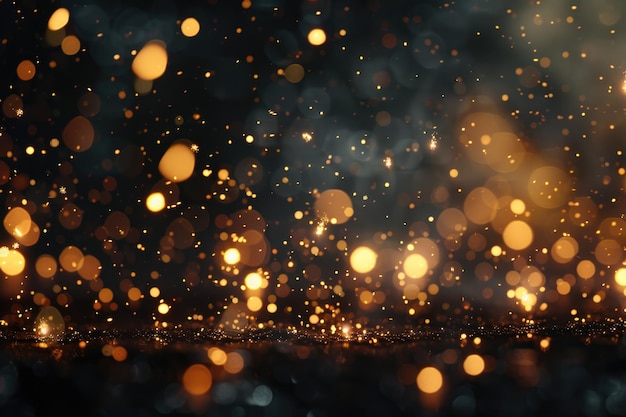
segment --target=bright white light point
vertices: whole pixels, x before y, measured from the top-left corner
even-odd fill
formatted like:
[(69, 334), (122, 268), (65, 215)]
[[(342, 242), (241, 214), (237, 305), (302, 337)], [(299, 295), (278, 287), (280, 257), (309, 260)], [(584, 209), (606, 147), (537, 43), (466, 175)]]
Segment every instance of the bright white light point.
[(230, 265), (234, 265), (238, 263), (240, 261), (241, 257), (239, 250), (235, 248), (228, 248), (224, 253), (223, 257), (225, 262)]
[(158, 192), (154, 192), (147, 197), (146, 202), (146, 206), (150, 211), (155, 212), (159, 212), (165, 208), (165, 198), (162, 193)]
[(513, 199), (510, 204), (510, 208), (513, 213), (517, 215), (520, 215), (524, 213), (526, 208), (525, 205), (524, 201), (520, 199)]
[(436, 150), (438, 145), (437, 140), (434, 136), (430, 138), (431, 139), (429, 143), (429, 149), (432, 151)]
[(626, 286), (626, 268), (621, 268), (615, 271), (615, 280), (617, 284), (622, 286)]
[(350, 264), (354, 270), (358, 273), (367, 273), (371, 271), (375, 267), (377, 260), (377, 254), (371, 248), (364, 246), (360, 246), (354, 250), (350, 256)]
[(259, 274), (255, 272), (253, 272), (248, 274), (245, 278), (245, 284), (247, 288), (251, 290), (255, 290), (261, 288), (263, 280), (263, 277)]
[(161, 314), (166, 314), (168, 313), (170, 308), (167, 304), (163, 303), (160, 303), (158, 307), (158, 312)]
[(326, 41), (326, 34), (324, 30), (320, 28), (314, 28), (308, 33), (307, 38), (310, 44), (315, 46), (319, 46), (325, 43)]

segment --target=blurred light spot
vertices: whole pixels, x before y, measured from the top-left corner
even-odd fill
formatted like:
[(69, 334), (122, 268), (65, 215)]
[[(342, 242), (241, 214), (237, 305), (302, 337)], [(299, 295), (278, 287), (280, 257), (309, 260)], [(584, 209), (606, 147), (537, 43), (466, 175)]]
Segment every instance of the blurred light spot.
[(315, 46), (319, 46), (325, 43), (326, 41), (326, 34), (324, 30), (320, 28), (315, 28), (308, 32), (307, 39), (311, 45)]
[(48, 21), (48, 29), (52, 31), (57, 31), (63, 28), (68, 24), (70, 16), (69, 10), (65, 8), (59, 8), (53, 12)]
[(424, 367), (418, 374), (416, 380), (418, 388), (423, 392), (429, 394), (435, 393), (441, 389), (443, 385), (443, 378), (441, 372), (437, 369), (433, 367)]
[(159, 212), (165, 208), (166, 204), (164, 195), (160, 192), (153, 192), (147, 197), (146, 202), (146, 206), (150, 211), (155, 212)]
[(530, 226), (526, 222), (519, 220), (514, 220), (505, 227), (502, 235), (505, 244), (510, 248), (514, 250), (523, 250), (531, 245), (533, 238), (533, 232)]
[(173, 182), (181, 182), (190, 178), (193, 172), (195, 164), (195, 153), (189, 148), (191, 147), (179, 142), (171, 145), (161, 158), (158, 167), (159, 171), (163, 177)]
[(241, 255), (238, 249), (234, 248), (229, 248), (224, 252), (223, 257), (225, 262), (229, 265), (234, 265), (238, 263), (241, 259)]
[(29, 60), (24, 60), (19, 63), (16, 70), (18, 77), (23, 81), (29, 81), (35, 76), (36, 72), (36, 68), (33, 62)]
[(485, 367), (485, 361), (480, 355), (476, 354), (471, 354), (466, 357), (463, 363), (463, 368), (466, 373), (471, 376), (475, 376), (479, 375), (484, 371)]
[(186, 369), (182, 378), (182, 383), (185, 390), (192, 395), (202, 395), (206, 393), (210, 390), (212, 383), (212, 373), (204, 364), (193, 364)]
[(168, 61), (167, 53), (164, 42), (157, 40), (152, 40), (145, 44), (135, 57), (132, 63), (132, 70), (138, 78), (147, 81), (152, 81), (162, 76), (165, 72)]
[(197, 19), (193, 17), (185, 18), (181, 24), (181, 31), (185, 37), (194, 37), (199, 33), (200, 29), (200, 24)]
[(38, 338), (42, 340), (57, 340), (64, 336), (65, 328), (65, 322), (59, 310), (51, 306), (46, 306), (39, 312), (34, 321), (34, 330)]
[(355, 249), (350, 256), (350, 264), (353, 269), (358, 273), (367, 273), (371, 271), (376, 265), (378, 255), (371, 248), (364, 246), (360, 246)]

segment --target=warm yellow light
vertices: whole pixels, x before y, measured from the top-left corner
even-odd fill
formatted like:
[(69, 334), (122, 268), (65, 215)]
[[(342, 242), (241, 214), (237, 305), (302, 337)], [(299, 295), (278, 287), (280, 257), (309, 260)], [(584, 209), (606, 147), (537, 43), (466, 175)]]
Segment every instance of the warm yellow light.
[(377, 261), (377, 254), (371, 248), (364, 246), (360, 246), (355, 249), (350, 256), (350, 264), (353, 270), (354, 270), (358, 273), (367, 273), (374, 269)]
[(626, 268), (621, 268), (615, 271), (615, 280), (617, 284), (622, 286), (626, 286)]
[(307, 38), (310, 44), (315, 46), (319, 46), (325, 43), (326, 41), (326, 34), (324, 30), (320, 28), (314, 28), (308, 33)]
[(154, 212), (158, 212), (164, 209), (166, 204), (164, 195), (160, 192), (154, 192), (149, 195), (146, 200), (146, 206), (150, 211)]
[(533, 232), (530, 226), (525, 222), (521, 220), (514, 220), (506, 226), (502, 234), (504, 242), (508, 247), (514, 250), (522, 250), (527, 248), (532, 243), (533, 237)]
[(161, 314), (166, 314), (169, 312), (170, 308), (166, 303), (160, 303), (158, 307), (158, 312)]
[(485, 367), (485, 361), (480, 355), (476, 354), (471, 354), (463, 361), (463, 368), (466, 373), (471, 376), (475, 376), (480, 375), (484, 371)]
[(199, 33), (200, 29), (200, 25), (197, 19), (193, 17), (189, 17), (184, 20), (181, 24), (181, 31), (185, 37), (194, 37)]
[(188, 367), (185, 371), (182, 378), (182, 383), (184, 388), (189, 394), (196, 395), (202, 395), (208, 392), (212, 384), (212, 375), (210, 370), (203, 364), (194, 364)]
[(215, 365), (222, 366), (227, 362), (227, 355), (225, 351), (221, 349), (216, 347), (211, 347), (207, 352), (207, 354), (209, 358)]
[(223, 256), (224, 262), (225, 262), (229, 265), (233, 265), (237, 264), (240, 260), (241, 259), (241, 255), (238, 249), (234, 248), (229, 248), (224, 252)]
[(138, 52), (133, 61), (131, 66), (132, 70), (138, 78), (147, 81), (152, 81), (162, 76), (165, 72), (167, 65), (168, 57), (165, 45), (161, 40), (153, 40), (145, 44), (142, 49)]
[(158, 168), (163, 177), (173, 182), (181, 182), (186, 180), (192, 175), (195, 164), (195, 155), (188, 145), (178, 142), (169, 147), (162, 157), (159, 163)]
[(416, 380), (418, 388), (423, 392), (429, 394), (435, 393), (441, 389), (443, 385), (443, 378), (441, 372), (437, 369), (433, 367), (424, 367), (418, 374)]
[(263, 306), (263, 302), (259, 297), (255, 296), (251, 296), (247, 301), (247, 308), (252, 312), (256, 312), (260, 310)]
[(59, 8), (53, 12), (49, 19), (48, 24), (48, 29), (52, 31), (56, 31), (61, 29), (65, 27), (69, 21), (70, 13), (68, 9), (64, 8)]
[(407, 276), (415, 279), (423, 277), (427, 273), (428, 269), (428, 263), (426, 259), (420, 254), (415, 254), (415, 253), (408, 256), (405, 260), (403, 265), (403, 269)]
[(259, 274), (255, 272), (250, 272), (245, 278), (245, 284), (247, 288), (251, 290), (255, 290), (261, 288), (263, 281), (263, 277)]

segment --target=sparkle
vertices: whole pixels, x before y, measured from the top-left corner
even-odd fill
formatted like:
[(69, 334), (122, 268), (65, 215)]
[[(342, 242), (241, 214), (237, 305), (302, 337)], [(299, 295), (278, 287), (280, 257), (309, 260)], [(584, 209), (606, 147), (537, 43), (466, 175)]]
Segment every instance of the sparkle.
[(308, 143), (309, 142), (313, 139), (312, 133), (308, 132), (303, 132), (302, 135), (301, 134), (303, 140)]
[(319, 236), (323, 234), (323, 233), (327, 228), (328, 222), (328, 220), (325, 216), (320, 219), (319, 220), (316, 226), (316, 229), (315, 234)]
[(383, 162), (385, 166), (387, 169), (391, 169), (393, 164), (392, 158), (390, 156), (386, 156), (383, 160)]
[(199, 145), (198, 145), (194, 143), (194, 144), (191, 145), (190, 148), (192, 152), (197, 153), (199, 152)]
[(435, 151), (436, 150), (438, 146), (438, 142), (437, 138), (434, 133), (430, 135), (432, 136), (431, 137), (429, 143), (429, 148), (431, 151)]
[(64, 195), (67, 193), (67, 188), (64, 186), (60, 186), (59, 188), (59, 192)]

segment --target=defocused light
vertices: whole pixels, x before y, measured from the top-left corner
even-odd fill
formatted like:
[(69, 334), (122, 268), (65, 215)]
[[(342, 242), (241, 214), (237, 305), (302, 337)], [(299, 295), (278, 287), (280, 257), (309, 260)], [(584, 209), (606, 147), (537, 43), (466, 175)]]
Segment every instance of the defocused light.
[(326, 41), (326, 34), (324, 30), (320, 28), (315, 28), (308, 32), (307, 39), (311, 45), (318, 46), (323, 45)]
[(189, 394), (196, 395), (202, 395), (206, 393), (210, 390), (212, 383), (212, 373), (204, 364), (193, 364), (186, 369), (183, 375), (182, 380), (183, 387)]
[(195, 154), (190, 148), (190, 147), (182, 143), (175, 143), (169, 147), (162, 157), (159, 163), (158, 168), (163, 177), (173, 182), (181, 182), (190, 178), (193, 172), (195, 164)]
[(164, 209), (166, 204), (164, 195), (160, 192), (153, 192), (147, 197), (146, 202), (146, 206), (150, 211), (154, 212), (158, 212)]
[(437, 369), (433, 367), (424, 367), (418, 374), (416, 380), (418, 388), (423, 392), (429, 394), (435, 393), (441, 389), (443, 385), (443, 378), (441, 372)]
[(161, 40), (152, 40), (145, 44), (135, 57), (132, 63), (132, 69), (136, 76), (141, 79), (147, 81), (152, 81), (162, 76), (165, 72), (168, 61), (168, 57), (165, 45)]
[(61, 29), (65, 27), (69, 22), (70, 14), (69, 10), (65, 8), (59, 8), (53, 12), (48, 21), (48, 29), (52, 31), (56, 31)]
[(367, 273), (371, 271), (376, 265), (378, 255), (371, 248), (364, 246), (360, 246), (354, 250), (350, 256), (350, 264), (352, 268), (358, 273)]
[(185, 37), (194, 37), (199, 33), (200, 29), (200, 25), (197, 19), (193, 17), (187, 17), (181, 24), (181, 31)]
[(476, 354), (471, 354), (467, 356), (463, 363), (463, 368), (466, 373), (471, 376), (475, 376), (479, 375), (484, 371), (485, 367), (485, 361), (480, 355)]

